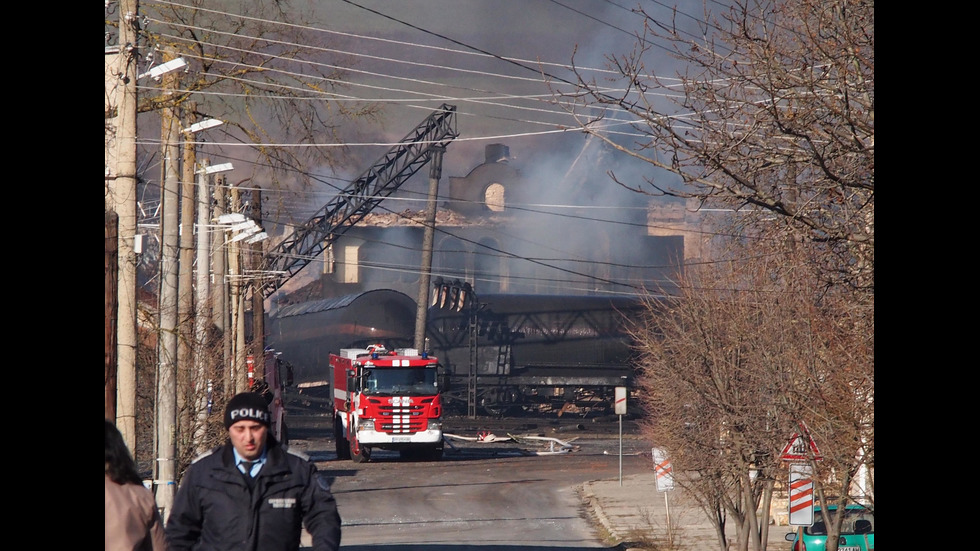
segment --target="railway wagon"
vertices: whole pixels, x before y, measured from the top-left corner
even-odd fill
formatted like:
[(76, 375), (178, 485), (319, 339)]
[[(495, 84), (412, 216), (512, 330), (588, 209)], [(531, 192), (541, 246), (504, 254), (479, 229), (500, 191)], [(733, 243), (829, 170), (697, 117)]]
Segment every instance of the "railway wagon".
[[(476, 306), (458, 311), (432, 307), (427, 312), (426, 350), (440, 359), (447, 384), (443, 402), (449, 413), (477, 413), (491, 415), (576, 412), (587, 414), (611, 412), (616, 386), (633, 387), (632, 343), (627, 330), (628, 323), (646, 311), (642, 301), (636, 298), (557, 295), (482, 294)], [(303, 392), (327, 395), (328, 354), (344, 348), (360, 348), (379, 343), (390, 349), (412, 347), (416, 314), (416, 300), (400, 292), (386, 289), (286, 306), (269, 319), (269, 344), (293, 365), (296, 384)]]
[(416, 318), (416, 301), (403, 293), (388, 289), (380, 289), (333, 298), (311, 301), (283, 306), (267, 320), (267, 345), (282, 354), (282, 358), (292, 364), (295, 384), (300, 390), (327, 389), (330, 354), (346, 348), (363, 348), (376, 343), (390, 345), (390, 349), (411, 346)]
[(457, 311), (434, 307), (429, 309), (427, 335), (431, 351), (438, 356), (450, 374), (450, 389), (444, 402), (448, 408), (469, 406), (470, 396), (475, 396), (476, 405), (485, 413), (498, 415), (522, 412), (611, 412), (617, 386), (633, 387), (633, 348), (628, 332), (628, 321), (638, 319), (646, 309), (638, 298), (559, 295), (482, 295), (473, 307)]

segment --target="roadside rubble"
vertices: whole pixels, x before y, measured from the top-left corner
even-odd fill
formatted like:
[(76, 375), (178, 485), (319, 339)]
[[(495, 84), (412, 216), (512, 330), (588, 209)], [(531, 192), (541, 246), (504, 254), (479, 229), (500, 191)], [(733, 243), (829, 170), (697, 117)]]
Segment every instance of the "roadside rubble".
[[(565, 440), (552, 437), (533, 435), (517, 435), (509, 434), (505, 437), (499, 436), (489, 432), (479, 432), (476, 437), (471, 437), (448, 433), (444, 433), (444, 440), (451, 448), (456, 449), (451, 440), (491, 444), (504, 443), (514, 443), (524, 447), (515, 450), (523, 455), (559, 455), (578, 450), (579, 446), (572, 443), (576, 438)], [(535, 446), (539, 449), (529, 449)]]

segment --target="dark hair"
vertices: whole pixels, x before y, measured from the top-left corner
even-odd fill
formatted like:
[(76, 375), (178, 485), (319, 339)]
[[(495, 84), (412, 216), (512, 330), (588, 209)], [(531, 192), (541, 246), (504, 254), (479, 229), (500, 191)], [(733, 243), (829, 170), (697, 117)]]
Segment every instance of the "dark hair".
[(120, 432), (112, 422), (106, 419), (105, 424), (105, 471), (113, 481), (119, 484), (132, 483), (142, 485), (142, 480), (136, 468), (135, 462)]

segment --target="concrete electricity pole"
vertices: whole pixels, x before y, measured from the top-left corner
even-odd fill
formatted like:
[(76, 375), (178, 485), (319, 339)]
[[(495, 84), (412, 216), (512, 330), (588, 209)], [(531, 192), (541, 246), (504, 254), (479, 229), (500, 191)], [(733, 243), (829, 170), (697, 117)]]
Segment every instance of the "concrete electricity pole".
[[(176, 383), (178, 343), (177, 332), (178, 288), (180, 173), (177, 166), (180, 158), (179, 135), (179, 121), (174, 106), (168, 106), (163, 111), (165, 155), (165, 177), (161, 193), (162, 211), (159, 310), (159, 337), (156, 406), (157, 476), (156, 500), (166, 522), (175, 492), (176, 422)], [(168, 74), (169, 89), (176, 85), (176, 77)]]
[(211, 314), (209, 308), (211, 303), (210, 280), (211, 258), (210, 249), (210, 225), (211, 207), (209, 183), (211, 177), (202, 169), (198, 175), (196, 254), (197, 259), (196, 274), (196, 300), (194, 322), (194, 339), (197, 344), (192, 354), (194, 364), (193, 379), (193, 390), (197, 417), (193, 422), (195, 427), (193, 437), (195, 450), (202, 453), (208, 412), (207, 408), (208, 402), (207, 390), (211, 383), (208, 354), (209, 346), (208, 329), (211, 323)]
[(425, 351), (425, 331), (427, 323), (427, 312), (429, 300), (429, 292), (436, 220), (438, 190), (442, 167), (442, 159), (446, 148), (435, 145), (432, 149), (428, 198), (425, 216), (425, 223), (423, 239), (421, 267), (420, 272), (414, 345), (419, 351)]
[[(252, 298), (252, 325), (253, 329), (252, 350), (256, 365), (255, 378), (260, 379), (266, 379), (264, 350), (265, 346), (264, 335), (264, 297), (260, 289), (261, 284), (266, 274), (258, 272), (263, 269), (262, 261), (264, 246), (264, 241), (258, 241), (250, 246), (250, 265), (254, 271), (249, 281)], [(261, 189), (256, 185), (252, 192), (251, 213), (252, 218), (261, 226), (262, 222), (262, 205)]]
[[(230, 397), (234, 392), (234, 385), (231, 368), (232, 360), (231, 337), (229, 329), (228, 287), (226, 275), (228, 259), (225, 232), (215, 232), (212, 250), (214, 277), (212, 288), (212, 297), (214, 324), (222, 338), (221, 372), (223, 376), (222, 387), (223, 396)], [(226, 192), (227, 186), (227, 179), (223, 177), (214, 185), (214, 194), (215, 200), (214, 217), (217, 218), (228, 212)]]
[[(177, 394), (177, 411), (183, 412), (178, 424), (181, 440), (186, 442), (192, 431), (193, 415), (191, 406), (195, 401), (191, 384), (195, 333), (194, 290), (194, 272), (193, 268), (195, 252), (194, 239), (196, 181), (195, 180), (196, 158), (196, 144), (187, 130), (182, 130), (183, 144), (183, 160), (182, 165), (179, 240), (178, 285), (178, 311), (177, 315), (178, 339), (177, 364), (179, 368)], [(182, 126), (188, 128), (191, 121), (186, 115), (194, 110), (194, 104), (189, 103)]]
[(105, 299), (105, 394), (104, 411), (105, 419), (114, 421), (116, 417), (116, 371), (117, 367), (116, 348), (116, 319), (118, 287), (117, 283), (118, 273), (117, 249), (118, 243), (117, 231), (118, 217), (115, 213), (110, 211), (107, 203), (105, 213), (105, 255), (104, 259), (105, 281), (104, 295)]
[(115, 166), (107, 175), (109, 204), (118, 217), (117, 247), (118, 251), (117, 288), (116, 382), (117, 386), (116, 425), (131, 450), (137, 450), (136, 431), (137, 282), (138, 255), (136, 250), (137, 224), (137, 96), (138, 21), (139, 5), (137, 0), (119, 0), (119, 48), (116, 73), (120, 84), (116, 87)]
[[(247, 374), (244, 369), (246, 357), (244, 327), (244, 294), (241, 289), (243, 280), (241, 247), (237, 241), (229, 240), (227, 245), (228, 263), (228, 272), (227, 276), (230, 291), (231, 323), (231, 332), (233, 336), (231, 340), (232, 353), (230, 370), (232, 374), (233, 386), (225, 396), (229, 397), (247, 389)], [(231, 198), (230, 205), (233, 212), (239, 208), (240, 202), (240, 191), (237, 185), (230, 189)]]

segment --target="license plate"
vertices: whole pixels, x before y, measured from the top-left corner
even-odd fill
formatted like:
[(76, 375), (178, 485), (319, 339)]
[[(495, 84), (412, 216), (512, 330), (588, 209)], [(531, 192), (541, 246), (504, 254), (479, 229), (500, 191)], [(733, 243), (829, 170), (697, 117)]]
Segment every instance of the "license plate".
[(861, 548), (858, 546), (839, 546), (837, 551), (861, 551)]
[[(411, 438), (410, 437), (402, 436), (396, 436), (392, 438), (392, 442), (397, 443), (404, 443), (411, 442)], [(854, 548), (853, 551), (860, 551), (856, 548)]]

